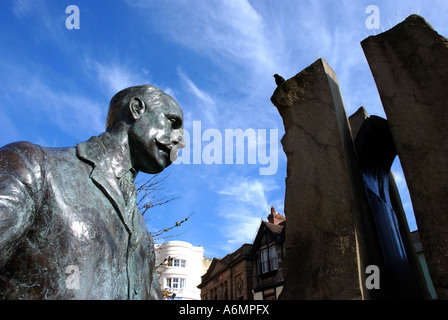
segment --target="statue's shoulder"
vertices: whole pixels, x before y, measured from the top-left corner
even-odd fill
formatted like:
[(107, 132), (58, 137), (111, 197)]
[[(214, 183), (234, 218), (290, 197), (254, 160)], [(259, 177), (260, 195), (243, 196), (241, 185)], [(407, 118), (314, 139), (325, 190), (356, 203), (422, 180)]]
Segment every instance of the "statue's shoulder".
[(35, 158), (43, 157), (45, 153), (45, 148), (27, 141), (20, 141), (18, 142), (10, 143), (0, 148), (0, 152), (3, 157), (9, 155), (11, 156), (16, 155), (20, 155), (28, 159)]
[(0, 148), (0, 176), (3, 180), (6, 177), (15, 177), (16, 180), (22, 181), (26, 184), (31, 186), (33, 181), (42, 176), (43, 169), (47, 160), (45, 148), (30, 142), (21, 141), (8, 144)]
[(0, 148), (0, 161), (8, 163), (8, 166), (21, 166), (32, 167), (37, 165), (45, 167), (55, 162), (65, 161), (72, 158), (76, 159), (75, 151), (75, 147), (50, 148), (41, 146), (27, 141), (21, 141), (8, 144)]

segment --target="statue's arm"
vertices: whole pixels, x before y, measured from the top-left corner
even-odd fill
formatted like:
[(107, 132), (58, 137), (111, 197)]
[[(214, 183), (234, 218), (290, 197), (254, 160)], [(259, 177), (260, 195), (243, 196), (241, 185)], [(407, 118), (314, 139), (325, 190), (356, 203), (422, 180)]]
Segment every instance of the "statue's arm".
[(18, 143), (5, 146), (0, 149), (0, 268), (8, 261), (23, 236), (29, 228), (32, 222), (38, 201), (41, 187), (41, 172), (40, 168), (33, 157), (36, 153), (31, 144)]

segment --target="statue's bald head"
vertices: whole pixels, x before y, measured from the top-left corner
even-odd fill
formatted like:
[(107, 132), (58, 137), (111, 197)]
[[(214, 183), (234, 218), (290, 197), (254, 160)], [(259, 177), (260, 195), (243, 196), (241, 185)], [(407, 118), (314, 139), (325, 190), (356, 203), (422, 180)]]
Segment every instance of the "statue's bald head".
[(146, 111), (152, 107), (150, 106), (160, 103), (167, 95), (163, 91), (156, 87), (149, 85), (143, 85), (139, 86), (135, 86), (124, 89), (114, 95), (110, 102), (106, 125), (106, 131), (108, 131), (121, 122), (123, 122), (130, 125), (134, 121), (131, 116), (129, 109), (129, 104), (133, 98), (138, 98), (146, 104)]
[(182, 143), (183, 114), (181, 108), (173, 98), (159, 89), (150, 85), (130, 87), (119, 92), (111, 99), (106, 125), (106, 129), (109, 133), (121, 136), (118, 140), (123, 141), (123, 132), (127, 135), (126, 144), (129, 149), (132, 165), (135, 170), (152, 174), (160, 172), (173, 161), (177, 156), (177, 150), (185, 145)]

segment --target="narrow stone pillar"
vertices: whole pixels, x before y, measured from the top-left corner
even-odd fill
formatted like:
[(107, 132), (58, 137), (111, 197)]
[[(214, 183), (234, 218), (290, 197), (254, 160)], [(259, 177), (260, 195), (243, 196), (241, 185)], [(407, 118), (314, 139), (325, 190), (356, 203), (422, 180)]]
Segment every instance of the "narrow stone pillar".
[(448, 39), (440, 35), (420, 16), (412, 15), (403, 22), (391, 29), (379, 35), (367, 38), (361, 43), (376, 83), (407, 182), (426, 260), (438, 298), (448, 299)]
[(366, 110), (362, 105), (357, 111), (348, 118), (351, 129), (352, 137), (353, 141), (355, 140), (358, 133), (365, 120), (368, 116), (368, 114)]
[(285, 284), (280, 299), (361, 299), (360, 278), (364, 277), (362, 271), (358, 276), (358, 267), (356, 227), (356, 216), (360, 210), (355, 189), (363, 190), (361, 178), (353, 179), (353, 172), (358, 172), (354, 149), (346, 114), (335, 73), (324, 60), (320, 59), (278, 87), (271, 98), (272, 103), (277, 107), (285, 125), (285, 134), (281, 141), (287, 157), (287, 171), (285, 201), (285, 214), (287, 221), (285, 244), (285, 259), (283, 265)]

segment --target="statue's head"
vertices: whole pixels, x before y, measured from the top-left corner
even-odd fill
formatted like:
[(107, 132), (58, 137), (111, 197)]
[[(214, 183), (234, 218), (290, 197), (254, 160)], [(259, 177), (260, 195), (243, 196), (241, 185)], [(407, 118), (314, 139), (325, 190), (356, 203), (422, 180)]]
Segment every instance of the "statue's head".
[(111, 132), (125, 125), (127, 128), (130, 154), (133, 167), (139, 171), (152, 174), (160, 172), (174, 161), (177, 156), (177, 151), (182, 145), (183, 112), (175, 100), (170, 96), (158, 88), (148, 85), (129, 87), (119, 92), (111, 99), (106, 124), (106, 131)]

